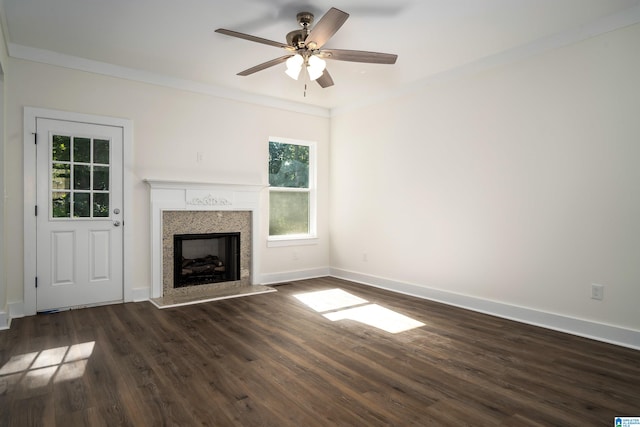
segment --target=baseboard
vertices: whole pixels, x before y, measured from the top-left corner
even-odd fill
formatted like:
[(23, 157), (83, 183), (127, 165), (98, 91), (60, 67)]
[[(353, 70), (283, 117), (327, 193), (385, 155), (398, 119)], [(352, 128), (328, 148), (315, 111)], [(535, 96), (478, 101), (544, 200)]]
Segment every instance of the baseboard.
[(336, 268), (330, 268), (330, 276), (416, 297), (426, 299), (499, 317), (604, 342), (634, 349), (640, 350), (640, 331), (633, 330), (595, 322), (541, 311), (532, 309), (434, 289), (422, 286)]
[(10, 323), (11, 319), (8, 314), (8, 313), (4, 311), (0, 311), (0, 330), (6, 330), (10, 328)]
[(22, 301), (19, 301), (15, 302), (8, 302), (7, 305), (9, 315), (11, 319), (24, 317), (25, 315), (25, 309), (24, 302)]
[(330, 267), (325, 267), (323, 268), (319, 268), (276, 273), (266, 274), (261, 274), (260, 279), (260, 284), (267, 285), (272, 285), (280, 283), (298, 280), (302, 280), (330, 276)]
[[(5, 323), (3, 320), (3, 312), (0, 312), (0, 330), (4, 329), (8, 329), (10, 324), (11, 319), (20, 318), (25, 316), (24, 301), (18, 301), (14, 302), (7, 303), (8, 319), (6, 328), (4, 327)], [(135, 288), (132, 290), (133, 294), (133, 302), (145, 301), (150, 299), (150, 290), (147, 286), (146, 288)]]
[(11, 320), (15, 318), (20, 318), (25, 316), (24, 311), (24, 304), (21, 300), (17, 302), (11, 302), (7, 303), (7, 311), (0, 311), (0, 330), (5, 330), (9, 329), (11, 324)]
[(150, 294), (150, 289), (149, 287), (146, 287), (142, 288), (134, 288), (132, 289), (132, 293), (133, 301), (136, 302), (146, 301), (150, 299), (151, 295)]

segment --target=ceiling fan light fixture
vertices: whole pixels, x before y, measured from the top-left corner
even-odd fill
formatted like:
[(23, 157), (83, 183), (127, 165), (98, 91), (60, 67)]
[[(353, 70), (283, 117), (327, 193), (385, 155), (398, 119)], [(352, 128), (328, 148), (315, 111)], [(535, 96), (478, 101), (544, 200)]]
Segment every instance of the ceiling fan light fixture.
[(304, 60), (300, 54), (295, 54), (297, 55), (292, 56), (286, 60), (287, 69), (285, 73), (295, 80), (297, 80), (301, 71)]
[(314, 81), (319, 78), (323, 74), (326, 67), (326, 62), (322, 59), (315, 55), (311, 55), (308, 59), (307, 69), (309, 76), (310, 80)]
[(283, 56), (259, 64), (238, 73), (239, 76), (248, 76), (255, 73), (286, 62), (286, 69), (285, 73), (293, 79), (298, 81), (303, 65), (306, 69), (306, 78), (312, 81), (316, 81), (320, 87), (326, 88), (334, 85), (333, 79), (326, 67), (325, 59), (353, 62), (376, 64), (395, 64), (398, 55), (393, 54), (355, 50), (336, 49), (320, 50), (342, 26), (350, 15), (332, 6), (311, 29), (314, 18), (313, 13), (307, 12), (298, 13), (297, 20), (301, 27), (300, 29), (291, 31), (286, 35), (286, 44), (256, 36), (222, 28), (215, 29), (216, 33), (284, 49), (287, 53)]

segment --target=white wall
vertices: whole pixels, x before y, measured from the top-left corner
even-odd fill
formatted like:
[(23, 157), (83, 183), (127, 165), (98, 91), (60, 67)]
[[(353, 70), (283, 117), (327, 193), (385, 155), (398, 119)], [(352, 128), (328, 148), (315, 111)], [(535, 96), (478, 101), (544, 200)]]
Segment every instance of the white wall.
[[(0, 329), (6, 327), (9, 319), (6, 308), (6, 282), (5, 259), (6, 244), (5, 233), (5, 156), (5, 139), (6, 135), (5, 130), (5, 71), (7, 60), (7, 55), (1, 16), (0, 19)], [(0, 10), (0, 13), (4, 11)]]
[[(13, 78), (7, 88), (7, 122), (8, 136), (6, 154), (8, 160), (6, 173), (8, 198), (6, 239), (12, 242), (12, 250), (6, 254), (9, 302), (23, 301), (23, 238), (22, 233), (23, 215), (22, 200), (23, 190), (22, 149), (23, 106), (29, 106), (132, 119), (134, 127), (134, 183), (133, 224), (126, 225), (134, 234), (133, 288), (149, 287), (150, 283), (149, 220), (148, 187), (141, 181), (146, 178), (173, 180), (267, 185), (268, 136), (274, 136), (317, 141), (319, 150), (319, 245), (296, 247), (297, 260), (293, 260), (292, 248), (266, 248), (266, 235), (268, 229), (266, 204), (262, 209), (263, 216), (261, 226), (262, 240), (260, 273), (264, 274), (328, 268), (328, 165), (329, 119), (217, 98), (210, 96), (10, 58), (9, 70)], [(203, 161), (197, 164), (197, 153), (202, 153)]]
[[(336, 274), (398, 289), (409, 283), (420, 294), (420, 288), (438, 290), (432, 294), (470, 297), (467, 301), (484, 300), (640, 331), (640, 138), (640, 24), (530, 58), (441, 84), (417, 85), (415, 92), (391, 98), (379, 104), (349, 112), (342, 112), (332, 119), (330, 168), (331, 204), (331, 264)], [(590, 299), (591, 283), (605, 284), (604, 301)]]

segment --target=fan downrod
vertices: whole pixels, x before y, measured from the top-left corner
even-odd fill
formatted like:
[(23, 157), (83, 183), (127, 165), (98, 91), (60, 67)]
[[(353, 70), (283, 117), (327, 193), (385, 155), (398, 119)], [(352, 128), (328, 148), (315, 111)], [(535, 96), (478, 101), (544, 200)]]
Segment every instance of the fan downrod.
[(306, 29), (312, 24), (314, 20), (314, 16), (312, 13), (308, 12), (301, 12), (296, 15), (296, 18), (300, 26)]

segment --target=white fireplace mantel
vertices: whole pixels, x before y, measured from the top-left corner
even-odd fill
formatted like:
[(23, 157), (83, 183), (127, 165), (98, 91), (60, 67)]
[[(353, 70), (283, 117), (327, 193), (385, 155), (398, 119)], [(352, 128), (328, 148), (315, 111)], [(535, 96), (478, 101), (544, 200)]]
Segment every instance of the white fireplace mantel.
[(251, 284), (259, 284), (260, 275), (258, 269), (260, 256), (259, 233), (260, 214), (259, 209), (260, 192), (266, 187), (262, 185), (255, 185), (212, 183), (171, 181), (164, 180), (144, 179), (150, 188), (151, 266), (151, 275), (152, 279), (151, 298), (163, 297), (162, 274), (162, 212), (166, 210), (211, 211), (252, 211), (252, 244), (251, 269)]

